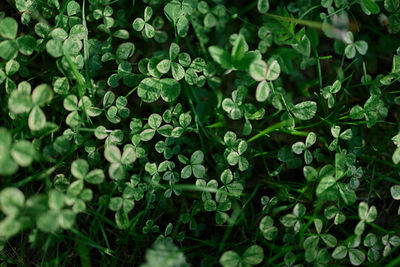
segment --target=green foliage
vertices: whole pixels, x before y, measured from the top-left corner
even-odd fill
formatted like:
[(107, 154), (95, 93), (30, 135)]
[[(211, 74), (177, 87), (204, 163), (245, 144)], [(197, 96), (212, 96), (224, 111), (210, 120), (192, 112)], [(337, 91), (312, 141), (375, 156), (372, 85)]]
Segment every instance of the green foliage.
[(400, 0), (295, 0), (291, 1), (161, 0), (114, 1), (108, 0), (69, 1), (7, 0), (0, 3), (0, 182), (0, 261), (7, 266), (35, 265), (52, 266), (78, 265), (87, 266), (311, 266), (399, 266), (400, 198), (400, 99), (398, 85), (400, 78)]

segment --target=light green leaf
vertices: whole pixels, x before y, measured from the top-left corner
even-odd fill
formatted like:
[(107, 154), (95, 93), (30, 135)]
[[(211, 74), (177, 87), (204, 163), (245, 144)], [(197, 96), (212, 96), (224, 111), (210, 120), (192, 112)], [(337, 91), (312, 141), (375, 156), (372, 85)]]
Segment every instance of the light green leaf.
[(378, 14), (380, 12), (380, 8), (379, 7), (375, 2), (374, 0), (361, 0), (361, 3), (360, 3), (363, 10), (367, 15), (374, 14)]
[(269, 0), (258, 0), (257, 4), (257, 8), (260, 13), (262, 14), (267, 13), (270, 7)]
[(220, 177), (221, 181), (225, 184), (229, 184), (233, 179), (233, 175), (230, 169), (227, 169), (223, 171)]
[(162, 73), (164, 74), (168, 72), (170, 69), (171, 65), (171, 61), (169, 59), (165, 59), (161, 61), (157, 64), (157, 70)]
[(187, 33), (189, 28), (189, 22), (185, 16), (180, 16), (176, 24), (177, 30), (178, 35), (182, 37), (186, 36)]
[(145, 25), (145, 21), (141, 18), (136, 18), (133, 23), (132, 26), (134, 30), (138, 31), (142, 31)]
[(49, 191), (48, 196), (48, 204), (51, 209), (56, 210), (60, 210), (63, 208), (64, 204), (64, 194), (54, 189), (53, 189)]
[(27, 56), (31, 55), (34, 51), (36, 49), (37, 43), (35, 38), (29, 35), (23, 35), (19, 37), (16, 40), (20, 53)]
[(358, 266), (362, 264), (365, 260), (365, 253), (358, 249), (349, 249), (348, 254), (349, 252), (349, 257), (350, 261), (353, 265)]
[(398, 164), (400, 161), (400, 147), (398, 147), (394, 152), (392, 156), (392, 160), (394, 164)]
[(190, 162), (192, 165), (197, 164), (201, 164), (203, 162), (204, 158), (204, 153), (202, 151), (198, 150), (194, 152), (191, 157)]
[(31, 96), (25, 92), (21, 92), (20, 90), (16, 90), (12, 91), (10, 96), (8, 100), (8, 106), (9, 110), (15, 114), (20, 114), (29, 112), (33, 105)]
[(113, 145), (106, 147), (104, 153), (104, 157), (111, 163), (119, 163), (121, 160), (121, 153), (118, 147)]
[(181, 171), (181, 178), (185, 179), (189, 178), (192, 174), (192, 167), (189, 165), (185, 166)]
[(291, 110), (295, 117), (301, 120), (307, 120), (311, 119), (315, 116), (317, 109), (317, 104), (313, 101), (305, 101), (295, 105)]
[(48, 84), (41, 84), (34, 89), (32, 93), (32, 99), (33, 103), (39, 106), (41, 106), (51, 101), (53, 97), (53, 92), (51, 88)]
[(121, 162), (126, 165), (132, 164), (132, 163), (136, 161), (137, 158), (136, 153), (136, 152), (133, 146), (129, 144), (127, 144), (124, 148), (121, 158)]
[(267, 63), (268, 66), (266, 74), (266, 79), (269, 80), (275, 80), (279, 77), (281, 70), (280, 66), (277, 60), (270, 59)]
[(85, 176), (85, 181), (92, 184), (99, 184), (103, 182), (105, 178), (105, 177), (104, 173), (102, 169), (95, 169), (91, 171)]
[(263, 102), (267, 100), (270, 95), (270, 91), (271, 91), (270, 87), (267, 81), (263, 80), (258, 85), (256, 89), (256, 100), (259, 102)]
[(59, 228), (58, 219), (58, 215), (57, 211), (51, 210), (48, 211), (40, 215), (39, 216), (37, 220), (37, 226), (41, 231), (46, 232), (54, 232)]
[(266, 79), (267, 77), (267, 63), (264, 61), (260, 59), (261, 60), (256, 60), (251, 63), (249, 67), (249, 72), (253, 79), (257, 81), (262, 81)]
[(221, 256), (219, 260), (220, 264), (224, 267), (234, 267), (239, 265), (240, 261), (240, 257), (236, 252), (232, 251), (225, 251)]
[(66, 229), (71, 229), (75, 222), (76, 214), (71, 210), (62, 210), (59, 215), (58, 218), (58, 222), (61, 228)]
[(84, 179), (86, 175), (89, 171), (89, 165), (86, 160), (82, 159), (78, 159), (78, 160), (73, 161), (71, 165), (71, 172), (74, 177), (78, 179)]
[(42, 129), (46, 124), (46, 119), (45, 115), (39, 106), (35, 106), (30, 113), (28, 119), (28, 124), (29, 128), (33, 131), (38, 131)]
[(208, 49), (209, 52), (214, 61), (221, 65), (221, 67), (222, 67), (226, 69), (230, 69), (231, 67), (231, 58), (229, 53), (225, 50), (224, 49), (217, 46), (210, 46)]
[(141, 81), (138, 87), (137, 93), (140, 98), (145, 102), (152, 103), (150, 102), (155, 102), (160, 96), (161, 95), (160, 80), (153, 78), (145, 78), (145, 79)]
[(345, 51), (344, 51), (347, 58), (351, 59), (355, 57), (356, 53), (356, 49), (354, 44), (350, 44), (346, 46)]
[(332, 257), (335, 259), (342, 259), (346, 257), (347, 253), (347, 248), (344, 246), (340, 246), (336, 247), (332, 254)]
[(367, 53), (368, 47), (368, 43), (364, 41), (360, 40), (361, 41), (356, 41), (354, 45), (355, 45), (356, 50), (362, 55), (365, 55)]
[(35, 154), (35, 151), (33, 145), (29, 141), (23, 140), (19, 140), (13, 144), (11, 151), (11, 154), (13, 158), (20, 166), (25, 167), (29, 166), (32, 162)]
[(13, 18), (9, 17), (7, 17), (1, 20), (0, 21), (0, 34), (3, 38), (8, 39), (15, 39), (18, 29), (18, 25), (17, 21)]
[(332, 176), (328, 176), (323, 178), (322, 178), (317, 187), (316, 192), (317, 196), (323, 195), (325, 191), (331, 187), (336, 184), (336, 180)]
[(391, 190), (391, 194), (393, 198), (393, 199), (398, 200), (400, 200), (400, 185), (395, 185), (391, 187), (390, 192)]
[(25, 200), (24, 194), (19, 190), (19, 189), (10, 187), (3, 189), (0, 193), (0, 205), (1, 209), (4, 213), (5, 214), (11, 216), (15, 216), (20, 212), (23, 207)]
[(297, 142), (292, 145), (292, 150), (295, 154), (299, 154), (303, 153), (303, 152), (306, 147), (304, 143), (302, 142)]
[(159, 84), (161, 92), (161, 96), (163, 100), (167, 102), (171, 102), (175, 100), (180, 94), (181, 90), (181, 86), (180, 85), (176, 80), (168, 78), (166, 78), (159, 80)]
[(78, 14), (80, 11), (80, 7), (79, 3), (78, 3), (75, 1), (70, 1), (67, 6), (67, 12), (68, 16), (72, 16)]
[(262, 247), (261, 247), (257, 245), (253, 245), (246, 249), (242, 256), (242, 261), (247, 264), (254, 265), (260, 264), (263, 261), (264, 257), (264, 253)]
[(17, 43), (13, 40), (5, 40), (1, 42), (0, 43), (0, 57), (4, 59), (5, 60), (9, 60), (16, 57), (18, 54), (18, 50)]
[(239, 34), (235, 41), (233, 45), (231, 56), (232, 62), (234, 64), (241, 61), (244, 55), (245, 51), (245, 40), (243, 36), (244, 35)]
[(172, 62), (171, 65), (171, 69), (173, 78), (178, 81), (185, 77), (185, 71), (183, 67), (179, 64), (175, 62)]

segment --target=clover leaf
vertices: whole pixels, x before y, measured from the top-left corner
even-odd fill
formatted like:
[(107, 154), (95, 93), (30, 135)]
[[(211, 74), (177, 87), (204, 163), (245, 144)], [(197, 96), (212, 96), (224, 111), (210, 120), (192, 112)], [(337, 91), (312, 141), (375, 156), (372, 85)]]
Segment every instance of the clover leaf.
[(377, 215), (377, 211), (375, 206), (368, 207), (368, 204), (364, 202), (360, 202), (358, 208), (358, 214), (360, 219), (361, 219), (356, 226), (354, 231), (356, 235), (361, 235), (364, 231), (365, 227), (365, 223), (370, 223), (374, 221), (376, 219)]
[(64, 194), (56, 190), (51, 190), (49, 193), (48, 202), (49, 210), (39, 215), (37, 219), (37, 227), (41, 230), (45, 232), (55, 232), (60, 228), (64, 229), (68, 229), (72, 228), (72, 227), (75, 222), (76, 214), (72, 209), (64, 208), (65, 202), (65, 198)]
[(313, 158), (311, 153), (308, 149), (316, 142), (316, 134), (312, 132), (310, 132), (307, 136), (306, 141), (305, 143), (301, 142), (296, 142), (296, 143), (292, 145), (292, 151), (297, 154), (300, 154), (304, 152), (304, 159), (306, 164), (310, 164), (311, 163)]
[(55, 125), (46, 121), (46, 117), (44, 113), (41, 108), (43, 105), (50, 103), (53, 97), (53, 92), (50, 86), (46, 84), (42, 84), (38, 86), (31, 92), (31, 88), (30, 84), (25, 82), (19, 84), (18, 89), (12, 92), (8, 101), (8, 106), (11, 111), (15, 114), (21, 114), (29, 112), (28, 123), (29, 128), (34, 132), (39, 131), (47, 127)]
[(364, 252), (358, 248), (361, 242), (359, 236), (356, 237), (348, 241), (346, 245), (338, 245), (332, 253), (332, 257), (335, 259), (343, 259), (348, 255), (350, 261), (352, 265), (358, 266), (362, 264), (365, 260), (366, 257)]
[[(356, 51), (362, 55), (365, 55), (368, 49), (368, 43), (364, 41), (361, 40), (354, 42), (354, 37), (352, 33), (353, 32), (347, 32), (345, 36), (346, 46), (344, 53), (345, 53), (346, 57), (350, 59), (355, 57), (356, 53)], [(372, 0), (365, 0), (368, 1), (372, 2)]]
[(153, 14), (153, 9), (149, 6), (145, 8), (144, 13), (144, 19), (140, 18), (136, 18), (132, 25), (133, 29), (137, 31), (141, 31), (144, 37), (145, 36), (147, 38), (152, 38), (155, 36), (155, 32), (154, 27), (150, 24), (148, 23), (150, 20)]
[(19, 166), (24, 167), (28, 167), (34, 160), (36, 155), (36, 151), (32, 143), (26, 140), (20, 140), (13, 142), (12, 137), (9, 131), (2, 127), (0, 127), (0, 175), (11, 175), (18, 171)]
[(336, 150), (338, 145), (339, 139), (346, 140), (350, 140), (352, 137), (352, 130), (350, 129), (344, 130), (346, 131), (341, 132), (341, 127), (336, 125), (336, 126), (331, 127), (331, 133), (334, 138), (335, 138), (331, 143), (328, 148), (328, 149), (332, 151)]
[(111, 163), (108, 169), (108, 173), (111, 179), (117, 180), (121, 180), (125, 178), (125, 168), (135, 162), (137, 158), (135, 149), (133, 145), (128, 144), (123, 147), (123, 154), (120, 150), (116, 145), (111, 145), (105, 148), (104, 155), (107, 161)]
[(278, 62), (274, 59), (270, 59), (267, 64), (264, 60), (257, 60), (253, 61), (250, 65), (249, 72), (253, 79), (260, 82), (257, 87), (256, 92), (256, 101), (263, 102), (269, 97), (271, 89), (271, 85), (266, 81), (276, 80), (279, 76), (281, 70)]
[(231, 250), (229, 251), (225, 251), (221, 256), (219, 260), (220, 264), (225, 267), (232, 266), (232, 267), (241, 266), (251, 266), (260, 264), (263, 260), (264, 258), (264, 254), (263, 250), (260, 246), (256, 245), (255, 245), (248, 247), (241, 256), (235, 252)]
[(331, 86), (327, 86), (323, 88), (320, 89), (321, 94), (328, 102), (328, 107), (331, 108), (334, 106), (335, 102), (335, 100), (334, 95), (340, 91), (341, 89), (342, 84), (341, 83), (339, 80), (336, 80)]
[(190, 160), (190, 161), (185, 157), (181, 155), (180, 155), (179, 159), (182, 163), (187, 164), (181, 171), (181, 178), (186, 179), (193, 175), (197, 178), (202, 178), (205, 174), (206, 169), (205, 168), (202, 164), (204, 160), (204, 154), (202, 151), (198, 150), (191, 155)]
[(0, 35), (4, 40), (0, 41), (0, 57), (6, 60), (10, 60), (17, 57), (19, 51), (23, 55), (30, 56), (37, 47), (37, 43), (35, 38), (29, 35), (23, 35), (16, 38), (18, 30), (18, 24), (15, 18), (8, 17), (0, 19)]

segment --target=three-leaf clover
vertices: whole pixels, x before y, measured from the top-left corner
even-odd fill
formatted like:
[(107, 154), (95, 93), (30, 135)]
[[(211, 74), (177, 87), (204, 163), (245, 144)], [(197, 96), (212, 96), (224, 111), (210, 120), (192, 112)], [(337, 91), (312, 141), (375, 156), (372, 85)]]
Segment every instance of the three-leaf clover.
[(149, 22), (153, 14), (153, 9), (149, 6), (145, 8), (144, 13), (144, 19), (140, 18), (136, 18), (133, 23), (132, 25), (133, 29), (137, 31), (141, 31), (144, 37), (148, 38), (152, 38), (155, 36), (155, 32), (154, 28)]
[(45, 232), (56, 232), (59, 228), (66, 229), (70, 229), (75, 222), (76, 213), (72, 209), (64, 208), (65, 202), (65, 195), (59, 191), (53, 189), (53, 190), (49, 191), (48, 196), (48, 205), (50, 209), (43, 213), (38, 216), (37, 221), (37, 227), (41, 230)]
[(322, 233), (323, 224), (322, 220), (321, 220), (317, 218), (314, 221), (314, 225), (317, 233), (311, 235), (305, 239), (303, 243), (303, 247), (305, 250), (305, 257), (308, 262), (313, 262), (317, 257), (319, 249), (318, 248), (319, 241), (322, 240), (325, 244), (326, 245), (331, 248), (335, 247), (337, 243), (337, 240), (333, 235), (325, 233), (327, 234)]
[(223, 185), (223, 189), (224, 189), (233, 195), (237, 197), (239, 197), (241, 194), (244, 188), (242, 184), (233, 180), (233, 175), (230, 169), (225, 169), (221, 174), (220, 179), (224, 186)]
[(346, 160), (345, 151), (342, 151), (342, 153), (336, 153), (335, 158), (335, 168), (331, 165), (327, 165), (322, 168), (319, 173), (319, 180), (320, 180), (315, 192), (316, 192), (317, 197), (326, 200), (330, 200), (334, 201), (341, 197), (347, 205), (354, 203), (356, 200), (356, 195), (354, 191), (349, 186), (349, 185), (338, 181), (343, 178), (345, 174), (346, 166), (345, 168)]
[(240, 141), (238, 140), (239, 141), (230, 153), (227, 155), (226, 159), (229, 164), (229, 165), (233, 166), (238, 165), (240, 171), (244, 171), (248, 169), (249, 165), (249, 163), (247, 159), (243, 156), (246, 151), (248, 147), (247, 142), (243, 140)]
[(190, 160), (184, 156), (182, 155), (178, 155), (179, 161), (184, 164), (188, 164), (181, 170), (181, 178), (186, 179), (193, 175), (197, 178), (203, 178), (205, 174), (206, 169), (205, 168), (202, 164), (204, 160), (204, 154), (202, 151), (198, 150), (191, 155)]
[(46, 84), (42, 84), (37, 86), (31, 93), (31, 85), (27, 82), (23, 82), (19, 84), (18, 89), (12, 92), (8, 101), (8, 107), (14, 114), (18, 114), (29, 113), (28, 121), (28, 125), (31, 131), (39, 131), (54, 124), (46, 122), (46, 117), (41, 107), (48, 103), (50, 103), (53, 97), (53, 92), (50, 86)]
[(119, 148), (115, 145), (111, 145), (105, 148), (104, 155), (107, 161), (111, 163), (108, 169), (108, 173), (110, 177), (115, 180), (121, 180), (125, 178), (125, 168), (135, 162), (137, 158), (136, 153), (134, 146), (130, 144), (126, 144), (123, 149), (122, 155)]
[(320, 89), (321, 95), (325, 98), (323, 99), (327, 99), (328, 103), (328, 107), (331, 108), (334, 106), (335, 102), (334, 94), (338, 93), (341, 89), (341, 82), (338, 80), (336, 80), (333, 84)]
[(377, 236), (373, 233), (368, 233), (365, 237), (363, 243), (364, 246), (369, 248), (367, 254), (368, 261), (373, 263), (379, 260), (381, 252), (380, 251), (383, 247), (382, 245), (378, 240)]
[(122, 229), (124, 229), (126, 225), (122, 224), (123, 220), (119, 220), (119, 218), (128, 216), (127, 214), (134, 208), (135, 200), (135, 198), (138, 199), (141, 197), (140, 188), (139, 190), (132, 185), (131, 184), (127, 184), (127, 185), (124, 189), (121, 197), (112, 197), (108, 205), (109, 209), (116, 212), (115, 217), (116, 222), (118, 226)]
[(8, 238), (18, 233), (23, 226), (23, 221), (19, 219), (23, 213), (25, 205), (25, 197), (23, 193), (17, 188), (12, 187), (8, 187), (3, 189), (0, 193), (0, 207), (5, 217), (4, 219), (0, 221), (0, 231), (2, 238)]
[[(64, 109), (71, 112), (66, 117), (65, 121), (67, 125), (74, 129), (80, 127), (85, 121), (81, 116), (86, 115), (89, 117), (96, 117), (101, 114), (102, 110), (94, 106), (91, 100), (87, 96), (83, 96), (78, 102), (78, 96), (71, 94), (66, 97), (63, 102)], [(84, 113), (81, 115), (79, 113), (80, 111)]]
[(383, 245), (384, 245), (383, 254), (384, 258), (385, 257), (391, 252), (392, 246), (395, 247), (399, 246), (400, 244), (400, 237), (396, 235), (391, 236), (387, 235), (384, 235), (381, 240)]
[(242, 105), (247, 95), (247, 91), (246, 87), (242, 86), (239, 86), (238, 89), (233, 91), (232, 94), (232, 98), (225, 98), (222, 102), (222, 108), (228, 113), (228, 117), (234, 120), (235, 120), (239, 119), (243, 117), (244, 111)]
[(159, 79), (153, 78), (144, 78), (140, 83), (138, 87), (137, 92), (138, 96), (145, 102), (149, 103), (157, 101), (160, 95), (165, 102), (172, 102), (180, 95), (181, 89), (179, 82), (174, 79), (168, 78)]
[(299, 203), (297, 203), (293, 209), (293, 212), (289, 214), (285, 215), (280, 218), (280, 222), (286, 227), (294, 227), (295, 232), (299, 232), (301, 227), (302, 218), (303, 218), (306, 212), (306, 208), (303, 204)]
[(201, 206), (199, 202), (195, 200), (193, 203), (190, 213), (188, 212), (184, 213), (180, 215), (180, 220), (185, 224), (189, 223), (189, 229), (193, 231), (197, 229), (197, 220), (196, 222), (195, 217), (201, 210)]
[(224, 267), (231, 267), (250, 266), (257, 265), (261, 263), (263, 261), (264, 257), (264, 253), (262, 247), (261, 247), (257, 245), (253, 245), (249, 247), (248, 247), (241, 256), (236, 252), (231, 250), (224, 252), (221, 256), (219, 260), (220, 264)]
[(350, 111), (350, 118), (358, 120), (359, 119), (365, 118), (365, 119), (367, 123), (367, 127), (370, 128), (379, 120), (384, 118), (387, 116), (388, 110), (384, 102), (380, 99), (378, 95), (371, 95), (365, 103), (363, 108), (359, 105), (354, 106)]
[(94, 169), (90, 171), (89, 170), (89, 165), (86, 160), (82, 159), (78, 159), (78, 160), (73, 161), (71, 165), (71, 172), (73, 176), (79, 180), (87, 182), (91, 184), (99, 184), (103, 182), (105, 177), (104, 173), (102, 169)]
[(279, 63), (274, 59), (270, 59), (267, 63), (260, 59), (261, 60), (256, 60), (251, 63), (249, 70), (250, 74), (254, 80), (258, 81), (259, 83), (256, 90), (256, 100), (260, 102), (264, 102), (270, 96), (271, 87), (268, 81), (272, 81), (277, 79), (279, 77), (281, 70)]
[(37, 42), (35, 38), (29, 35), (22, 35), (16, 38), (18, 30), (18, 24), (15, 18), (8, 17), (0, 19), (0, 36), (3, 40), (0, 43), (0, 57), (5, 60), (9, 60), (17, 57), (19, 51), (23, 55), (31, 55), (37, 47)]
[(362, 250), (358, 249), (359, 246), (361, 242), (361, 238), (360, 236), (356, 236), (349, 240), (346, 245), (341, 245), (336, 247), (334, 251), (332, 253), (332, 257), (335, 259), (339, 259), (337, 260), (344, 259), (348, 254), (351, 264), (358, 266), (362, 264), (365, 260), (365, 254)]
[(312, 154), (309, 150), (310, 147), (315, 143), (317, 138), (315, 133), (314, 132), (310, 132), (307, 136), (305, 143), (300, 141), (301, 142), (296, 142), (296, 143), (292, 145), (292, 151), (296, 154), (300, 154), (304, 152), (304, 159), (306, 164), (310, 164), (311, 163), (313, 158)]
[(185, 71), (181, 64), (175, 61), (175, 60), (178, 56), (180, 52), (180, 48), (178, 44), (174, 43), (171, 43), (169, 50), (169, 59), (165, 59), (161, 61), (157, 64), (157, 70), (163, 74), (167, 73), (171, 68), (172, 75), (174, 79), (178, 81), (185, 77)]
[(342, 211), (335, 206), (333, 205), (326, 207), (324, 211), (324, 216), (329, 220), (334, 219), (334, 224), (339, 225), (337, 224), (341, 224), (345, 221), (346, 217)]
[(364, 231), (365, 227), (365, 223), (370, 223), (374, 221), (376, 219), (377, 215), (377, 211), (375, 206), (373, 206), (369, 207), (367, 203), (363, 202), (360, 202), (358, 208), (358, 214), (360, 219), (361, 219), (356, 226), (354, 231), (356, 235), (361, 235)]
[(331, 133), (334, 138), (335, 138), (331, 143), (328, 148), (331, 152), (332, 151), (336, 150), (339, 140), (339, 139), (346, 140), (350, 140), (352, 137), (352, 130), (350, 129), (344, 130), (346, 131), (341, 132), (341, 127), (337, 125), (332, 127), (331, 128)]
[(273, 220), (270, 216), (266, 216), (260, 221), (259, 228), (265, 239), (269, 240), (273, 240), (277, 237), (278, 229), (277, 227), (273, 226)]
[[(344, 53), (345, 53), (346, 57), (350, 59), (355, 57), (356, 53), (356, 51), (362, 55), (365, 55), (368, 49), (368, 44), (366, 41), (360, 40), (354, 42), (354, 38), (353, 33), (349, 31), (345, 34), (344, 39), (346, 45)], [(367, 0), (369, 1), (371, 0)]]
[(176, 32), (178, 36), (183, 37), (187, 35), (189, 27), (189, 22), (188, 18), (194, 11), (194, 2), (189, 0), (173, 0), (164, 6), (164, 12), (169, 21), (173, 22)]
[(13, 142), (11, 134), (7, 129), (1, 127), (0, 130), (0, 175), (10, 175), (14, 173), (18, 170), (19, 166), (24, 167), (28, 167), (32, 162), (35, 158), (36, 152), (32, 143), (26, 140), (20, 140)]

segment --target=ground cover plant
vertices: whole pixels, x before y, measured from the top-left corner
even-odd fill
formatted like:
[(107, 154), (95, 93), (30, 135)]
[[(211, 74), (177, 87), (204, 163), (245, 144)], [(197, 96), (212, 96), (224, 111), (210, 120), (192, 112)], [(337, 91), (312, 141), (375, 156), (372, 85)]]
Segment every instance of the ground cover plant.
[(0, 211), (0, 266), (248, 266), (400, 266), (400, 89), (400, 0), (266, 0), (244, 1), (210, 0), (8, 0), (0, 2)]

